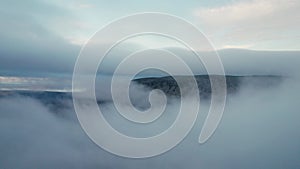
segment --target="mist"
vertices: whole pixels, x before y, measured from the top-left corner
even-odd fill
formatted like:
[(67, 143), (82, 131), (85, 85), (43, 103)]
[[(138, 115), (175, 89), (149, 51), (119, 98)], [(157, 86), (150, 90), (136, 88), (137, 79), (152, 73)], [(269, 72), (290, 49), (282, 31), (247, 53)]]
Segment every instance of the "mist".
[[(291, 168), (300, 168), (300, 144), (299, 121), (300, 80), (293, 78), (285, 78), (283, 82), (272, 86), (260, 86), (258, 82), (244, 81), (241, 89), (236, 93), (228, 96), (224, 114), (221, 122), (213, 136), (205, 144), (199, 144), (198, 139), (209, 105), (209, 101), (201, 100), (200, 112), (194, 127), (185, 139), (177, 146), (164, 154), (150, 158), (140, 159), (130, 159), (117, 156), (105, 151), (92, 142), (80, 127), (71, 99), (60, 100), (65, 106), (55, 111), (48, 105), (35, 98), (15, 94), (1, 97), (0, 102), (0, 136), (0, 168), (50, 168), (91, 168), (143, 168), (147, 169), (154, 168), (244, 168)], [(175, 98), (170, 98), (164, 113), (157, 121), (146, 125), (131, 123), (120, 116), (114, 107), (112, 102), (108, 101), (99, 105), (105, 117), (115, 129), (125, 134), (137, 137), (145, 137), (157, 134), (168, 128), (174, 120), (178, 112), (179, 100)], [(146, 90), (139, 89), (131, 95), (135, 104), (141, 107), (150, 106), (142, 99), (136, 99), (145, 95)]]

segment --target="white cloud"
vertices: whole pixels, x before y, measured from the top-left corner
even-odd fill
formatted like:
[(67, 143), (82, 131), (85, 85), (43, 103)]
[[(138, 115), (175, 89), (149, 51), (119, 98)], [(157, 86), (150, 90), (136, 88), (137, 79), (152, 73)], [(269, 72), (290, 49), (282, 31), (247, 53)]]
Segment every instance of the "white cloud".
[(223, 48), (226, 49), (231, 49), (229, 48), (238, 49), (246, 49), (251, 47), (253, 45), (249, 44), (246, 44), (248, 45), (224, 45)]
[(194, 15), (197, 20), (196, 22), (200, 23), (215, 41), (222, 41), (216, 46), (235, 45), (247, 45), (264, 41), (283, 41), (281, 40), (288, 41), (299, 37), (298, 29), (300, 28), (300, 14), (299, 10), (300, 6), (300, 1), (294, 0), (253, 0), (249, 1), (238, 2), (225, 6), (213, 8), (199, 8), (194, 11)]
[[(46, 168), (83, 169), (108, 168), (137, 169), (164, 168), (168, 169), (179, 168), (218, 168), (222, 169), (229, 168), (241, 168), (245, 169), (262, 168), (270, 168), (274, 169), (285, 168), (299, 168), (299, 159), (300, 139), (299, 130), (300, 126), (299, 119), (299, 82), (288, 79), (281, 84), (282, 85), (262, 87), (256, 81), (244, 83), (239, 92), (234, 95), (229, 95), (222, 121), (213, 137), (205, 144), (199, 145), (197, 141), (210, 103), (201, 101), (201, 111), (193, 129), (183, 142), (170, 151), (166, 153), (156, 157), (137, 160), (137, 159), (122, 158), (109, 153), (98, 147), (90, 140), (80, 127), (71, 100), (65, 99), (58, 100), (64, 107), (53, 110), (49, 104), (45, 104), (39, 100), (30, 97), (18, 96), (3, 96), (0, 100), (0, 150), (0, 168)], [(121, 117), (112, 103), (100, 104), (101, 108), (106, 119), (114, 128), (124, 134), (139, 137), (151, 136), (163, 131), (172, 124), (176, 117), (180, 100), (167, 104), (167, 111), (155, 122), (148, 125), (132, 123)]]
[(54, 78), (34, 77), (24, 77), (4, 76), (0, 76), (0, 92), (3, 91), (38, 91), (59, 92), (70, 92), (72, 91), (71, 86), (71, 82), (69, 78)]
[(297, 2), (292, 0), (285, 1), (281, 0), (252, 0), (254, 1), (240, 2), (231, 5), (208, 9), (200, 9), (195, 11), (195, 15), (199, 17), (206, 22), (214, 24), (235, 24), (239, 22), (245, 22), (261, 20), (268, 19), (277, 20), (277, 18), (273, 18), (278, 11), (282, 15), (289, 15), (290, 11), (287, 13), (283, 13), (297, 5)]

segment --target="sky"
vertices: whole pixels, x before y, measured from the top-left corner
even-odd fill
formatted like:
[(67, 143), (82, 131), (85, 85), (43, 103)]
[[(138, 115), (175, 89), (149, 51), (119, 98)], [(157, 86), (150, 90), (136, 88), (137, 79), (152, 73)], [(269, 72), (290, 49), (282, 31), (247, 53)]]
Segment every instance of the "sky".
[(205, 1), (201, 0), (183, 1), (160, 1), (156, 0), (151, 2), (135, 1), (126, 2), (122, 1), (109, 1), (79, 0), (75, 1), (65, 0), (44, 1), (32, 0), (21, 2), (3, 0), (0, 8), (1, 16), (1, 36), (7, 36), (14, 44), (17, 41), (31, 41), (30, 43), (46, 42), (50, 43), (59, 38), (67, 44), (81, 45), (93, 35), (99, 29), (112, 21), (124, 16), (140, 12), (160, 12), (172, 14), (185, 19), (195, 25), (207, 35), (218, 49), (227, 48), (242, 48), (262, 50), (298, 50), (300, 46), (299, 22), (300, 12), (299, 13), (300, 2), (296, 0), (219, 0)]
[[(1, 68), (0, 72), (2, 75), (13, 74), (28, 74), (37, 76), (40, 72), (53, 73), (71, 73), (73, 69), (75, 62), (81, 48), (92, 35), (106, 25), (119, 18), (136, 13), (143, 12), (159, 12), (166, 13), (180, 17), (191, 23), (204, 33), (217, 50), (232, 49), (246, 49), (242, 55), (249, 55), (249, 50), (264, 51), (271, 51), (288, 52), (287, 55), (292, 53), (293, 57), (286, 57), (290, 60), (296, 59), (297, 63), (299, 54), (300, 44), (299, 21), (300, 14), (299, 10), (300, 5), (300, 1), (296, 0), (215, 0), (207, 1), (201, 0), (179, 1), (160, 1), (156, 0), (149, 2), (138, 1), (138, 0), (127, 2), (122, 1), (70, 0), (30, 0), (26, 1), (6, 0), (2, 0), (0, 7), (0, 50)], [(168, 47), (168, 41), (161, 41), (155, 38), (143, 37), (133, 39), (131, 42), (136, 45), (141, 45), (153, 47)], [(261, 53), (252, 57), (257, 58), (266, 54)], [(231, 52), (231, 55), (240, 55), (240, 52)], [(236, 59), (230, 59), (224, 62), (236, 62)], [(273, 65), (282, 62), (277, 60)], [(281, 53), (283, 56), (287, 53)]]
[[(195, 0), (181, 1), (177, 0), (127, 1), (113, 0), (107, 1), (99, 0), (1, 0), (0, 5), (0, 159), (2, 168), (94, 168), (99, 166), (105, 168), (196, 168), (250, 168), (299, 168), (300, 145), (299, 124), (300, 34), (300, 0)], [(79, 125), (71, 100), (57, 99), (64, 107), (44, 103), (28, 96), (10, 95), (10, 91), (78, 92), (72, 89), (72, 75), (76, 59), (85, 43), (100, 29), (119, 18), (141, 12), (161, 12), (177, 16), (191, 23), (204, 33), (219, 53), (226, 75), (275, 75), (290, 76), (294, 78), (282, 78), (282, 82), (272, 86), (262, 87), (256, 82), (243, 81), (241, 89), (234, 95), (229, 95), (223, 118), (218, 129), (209, 142), (200, 146), (197, 141), (209, 106), (208, 102), (202, 102), (203, 106), (194, 128), (190, 135), (177, 147), (169, 152), (153, 158), (138, 160), (118, 157), (99, 148), (89, 140)], [(127, 43), (114, 48), (99, 68), (103, 76), (96, 76), (96, 93), (104, 92), (103, 97), (105, 101), (110, 99), (110, 76), (124, 57), (139, 48), (162, 48), (174, 52), (184, 60), (196, 75), (206, 73), (202, 64), (196, 61), (193, 54), (176, 43), (162, 37), (146, 36), (133, 38)], [(126, 128), (118, 117), (112, 116), (118, 113), (112, 102), (106, 102), (103, 107), (110, 122), (121, 131), (126, 131), (132, 128), (144, 134), (135, 124)], [(145, 95), (137, 90), (134, 100), (141, 104), (145, 104), (140, 97)], [(209, 57), (212, 53), (205, 51), (197, 51), (201, 55)], [(170, 102), (170, 112), (180, 102)], [(167, 113), (164, 119), (168, 122), (173, 114)], [(156, 56), (149, 55), (148, 58), (158, 60)], [(127, 68), (134, 69), (134, 63)], [(124, 91), (122, 85), (117, 89)], [(101, 84), (98, 80), (102, 80), (105, 84)], [(52, 110), (53, 106), (60, 110)], [(79, 93), (85, 89), (78, 89)]]

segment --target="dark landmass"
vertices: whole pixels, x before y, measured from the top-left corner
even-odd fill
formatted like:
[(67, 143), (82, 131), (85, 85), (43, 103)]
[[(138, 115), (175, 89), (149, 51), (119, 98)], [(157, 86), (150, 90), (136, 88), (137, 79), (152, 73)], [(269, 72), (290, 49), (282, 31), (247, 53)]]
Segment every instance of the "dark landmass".
[[(237, 92), (243, 85), (253, 85), (257, 87), (265, 87), (279, 85), (282, 81), (284, 77), (280, 76), (267, 75), (253, 76), (230, 76), (226, 76), (227, 94), (233, 94)], [(151, 89), (159, 89), (168, 95), (173, 96), (180, 96), (180, 90), (178, 85), (175, 80), (172, 76), (168, 76), (164, 77), (146, 78), (135, 79), (134, 82), (141, 84)], [(201, 97), (206, 98), (210, 97), (211, 91), (211, 87), (210, 78), (217, 80), (222, 77), (218, 75), (209, 76), (207, 75), (196, 75), (195, 77)], [(176, 76), (182, 81), (186, 81), (186, 86), (188, 89), (191, 77), (185, 76)]]
[[(29, 97), (39, 100), (44, 104), (54, 109), (66, 108), (66, 100), (71, 102), (72, 98), (72, 93), (64, 92), (42, 91), (0, 91), (0, 99), (4, 97), (16, 96), (20, 96)], [(250, 84), (261, 88), (266, 87), (274, 86), (280, 84), (284, 77), (280, 76), (271, 76), (226, 76), (227, 94), (235, 94), (244, 85)], [(165, 77), (145, 78), (135, 79), (134, 78), (133, 82), (143, 85), (147, 88), (152, 89), (160, 89), (168, 96), (180, 97), (180, 91), (178, 86), (174, 78), (170, 76)], [(208, 75), (195, 75), (201, 98), (209, 98), (211, 93), (210, 79)], [(180, 80), (184, 82), (186, 88), (188, 89), (191, 77), (187, 76), (178, 76)], [(210, 78), (221, 78), (217, 75), (215, 75)], [(98, 103), (107, 102), (105, 101), (98, 100)], [(71, 105), (67, 104), (69, 106)]]

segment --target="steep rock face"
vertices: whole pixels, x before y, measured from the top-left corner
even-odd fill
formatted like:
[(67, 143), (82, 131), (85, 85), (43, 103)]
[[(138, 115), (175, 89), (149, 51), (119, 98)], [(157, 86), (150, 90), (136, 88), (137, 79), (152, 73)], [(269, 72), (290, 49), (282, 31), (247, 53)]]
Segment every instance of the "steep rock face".
[[(283, 77), (277, 76), (226, 76), (226, 83), (227, 93), (230, 94), (236, 93), (240, 88), (243, 85), (251, 84), (259, 87), (263, 87), (275, 85), (279, 84)], [(165, 77), (151, 78), (143, 78), (132, 80), (138, 84), (141, 84), (151, 89), (160, 89), (165, 93), (170, 96), (180, 96), (181, 94), (179, 87), (174, 78), (170, 76)], [(221, 77), (217, 75), (210, 76), (206, 75), (197, 75), (195, 77), (201, 97), (210, 97), (211, 93), (211, 85), (210, 80), (213, 80), (217, 82), (221, 80)], [(175, 76), (181, 82), (179, 83), (183, 82), (184, 86), (183, 90), (187, 90), (190, 88), (192, 81), (192, 77), (186, 76)]]

